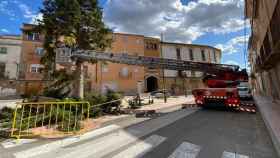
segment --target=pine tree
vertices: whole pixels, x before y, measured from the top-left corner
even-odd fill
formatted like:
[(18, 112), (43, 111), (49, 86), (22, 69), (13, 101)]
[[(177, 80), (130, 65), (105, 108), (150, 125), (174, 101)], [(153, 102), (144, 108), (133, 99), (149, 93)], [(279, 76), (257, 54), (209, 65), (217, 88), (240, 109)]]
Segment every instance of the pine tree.
[[(39, 21), (39, 25), (38, 27), (39, 31), (45, 35), (44, 48), (46, 52), (44, 56), (41, 60), (45, 67), (45, 71), (48, 76), (54, 77), (54, 83), (50, 85), (50, 88), (47, 88), (48, 91), (55, 90), (57, 94), (58, 87), (55, 86), (63, 80), (69, 84), (58, 84), (60, 85), (64, 85), (67, 87), (71, 82), (66, 81), (65, 77), (61, 77), (61, 75), (54, 75), (58, 73), (55, 68), (55, 50), (61, 42), (61, 37), (65, 38), (64, 39), (64, 45), (73, 48), (80, 49), (103, 50), (111, 46), (111, 40), (109, 37), (111, 30), (106, 27), (102, 19), (103, 17), (102, 9), (98, 5), (98, 0), (45, 0), (43, 3), (43, 8), (40, 10), (43, 15), (43, 19)], [(66, 75), (69, 76), (69, 80), (76, 80), (69, 74)], [(60, 86), (59, 89), (64, 90)], [(94, 63), (97, 61), (91, 61)]]

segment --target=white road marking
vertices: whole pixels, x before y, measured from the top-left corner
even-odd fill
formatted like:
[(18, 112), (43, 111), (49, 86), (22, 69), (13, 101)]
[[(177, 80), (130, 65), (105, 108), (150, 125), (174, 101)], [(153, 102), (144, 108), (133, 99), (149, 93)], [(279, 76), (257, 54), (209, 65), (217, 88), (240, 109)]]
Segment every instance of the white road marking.
[(31, 143), (37, 141), (37, 139), (18, 139), (20, 140), (14, 139), (10, 139), (6, 140), (0, 144), (5, 148), (11, 148), (22, 145)]
[[(168, 125), (193, 113), (198, 110), (183, 110), (175, 113), (168, 114), (157, 119), (153, 119), (149, 121), (142, 124), (138, 124), (126, 130), (119, 130), (113, 131), (121, 128), (118, 126), (110, 126), (87, 133), (79, 137), (73, 137), (53, 142), (22, 151), (14, 154), (15, 158), (39, 158), (62, 157), (69, 155), (70, 158), (72, 158), (73, 153), (76, 157), (83, 158), (89, 156), (89, 158), (96, 158), (104, 156), (116, 150), (125, 145), (132, 143), (136, 141), (141, 137), (153, 132)], [(97, 138), (100, 135), (114, 131), (114, 132), (104, 137)], [(90, 140), (85, 143), (79, 143), (80, 141), (89, 139), (91, 138), (96, 138), (98, 139)], [(117, 132), (118, 136), (113, 137), (109, 135), (116, 135)], [(74, 152), (80, 153), (76, 154)], [(73, 144), (73, 146), (70, 145)]]
[(225, 151), (224, 150), (222, 158), (249, 158), (249, 156), (237, 154), (238, 153), (233, 153)]
[(17, 158), (28, 158), (36, 156), (42, 154), (47, 153), (60, 148), (85, 140), (102, 135), (103, 134), (108, 133), (115, 130), (120, 129), (120, 127), (116, 125), (111, 125), (106, 127), (98, 129), (97, 129), (93, 131), (86, 133), (85, 134), (78, 137), (72, 137), (56, 141), (46, 144), (32, 148), (31, 148), (27, 150), (16, 153), (13, 155)]
[[(138, 132), (133, 130), (129, 131), (120, 130), (120, 131), (112, 133), (112, 134), (106, 136), (106, 137), (91, 141), (74, 147), (67, 147), (66, 149), (62, 149), (61, 151), (54, 153), (53, 157), (54, 156), (57, 158), (72, 158), (76, 157), (81, 158), (93, 158), (91, 157), (97, 158), (102, 157), (116, 150), (117, 150), (123, 146), (127, 145), (136, 141), (140, 138), (136, 136)], [(45, 157), (39, 157), (41, 158), (45, 158)], [(46, 158), (49, 157), (46, 155)]]
[(153, 135), (143, 141), (140, 141), (136, 144), (121, 152), (112, 158), (139, 158), (143, 156), (147, 153), (152, 150), (166, 140), (166, 139), (167, 138), (156, 135)]
[(186, 142), (184, 142), (167, 158), (196, 158), (201, 149), (201, 147), (197, 145)]

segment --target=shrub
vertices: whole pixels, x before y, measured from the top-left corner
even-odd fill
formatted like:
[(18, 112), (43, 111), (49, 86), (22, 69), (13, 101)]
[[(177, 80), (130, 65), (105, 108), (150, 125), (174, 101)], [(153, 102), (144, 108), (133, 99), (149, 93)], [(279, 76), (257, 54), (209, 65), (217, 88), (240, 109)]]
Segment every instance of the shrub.
[[(106, 104), (103, 106), (102, 107), (104, 112), (107, 113), (111, 113), (118, 112), (120, 108), (121, 102), (122, 101), (117, 101), (112, 103)], [(107, 98), (106, 102), (110, 102), (112, 101), (121, 99), (122, 96), (120, 94), (113, 91), (111, 91), (109, 90), (106, 95), (107, 97)]]
[(4, 108), (0, 110), (0, 122), (6, 122), (8, 119), (8, 121), (12, 119), (13, 115), (13, 111), (15, 111), (13, 109), (8, 107), (4, 107)]
[(111, 113), (111, 114), (116, 112), (119, 110), (121, 103), (121, 101), (119, 101), (102, 105), (103, 106), (95, 107), (95, 105), (102, 104), (108, 102), (110, 102), (116, 100), (121, 99), (122, 96), (118, 93), (112, 91), (108, 91), (106, 95), (102, 95), (98, 93), (94, 93), (96, 92), (86, 94), (85, 98), (84, 100), (89, 102), (91, 106), (90, 117), (98, 117), (102, 115), (104, 114), (102, 113)]
[(85, 96), (84, 100), (89, 102), (91, 106), (92, 106), (103, 103), (107, 101), (107, 97), (103, 95), (99, 94), (95, 92), (91, 93), (87, 93)]
[(128, 101), (130, 102), (128, 102), (131, 109), (137, 109), (144, 105), (141, 101), (141, 99), (139, 103), (139, 97), (135, 97), (132, 99)]
[(44, 96), (49, 97), (55, 98), (62, 99), (66, 97), (70, 94), (71, 90), (71, 85), (75, 78), (75, 75), (71, 74), (66, 71), (66, 69), (60, 69), (62, 70), (55, 71), (54, 76), (54, 80), (48, 87), (44, 88), (44, 93), (43, 91)]
[(89, 102), (91, 106), (90, 110), (90, 114), (89, 114), (91, 118), (93, 118), (98, 117), (102, 115), (103, 111), (101, 107), (94, 107), (95, 105), (104, 103), (105, 101), (106, 103), (107, 97), (94, 92), (92, 93), (88, 93), (85, 95), (85, 99), (84, 100)]

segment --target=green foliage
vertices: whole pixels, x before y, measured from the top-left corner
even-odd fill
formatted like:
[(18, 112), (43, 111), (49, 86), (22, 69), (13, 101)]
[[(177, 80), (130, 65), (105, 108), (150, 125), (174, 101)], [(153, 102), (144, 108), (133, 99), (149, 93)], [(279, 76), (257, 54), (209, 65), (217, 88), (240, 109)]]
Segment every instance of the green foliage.
[[(80, 120), (84, 120), (87, 116), (87, 112), (88, 106), (80, 106), (72, 105), (71, 107), (69, 102), (81, 101), (78, 99), (70, 98), (66, 98), (62, 100), (56, 100), (60, 102), (62, 101), (67, 103), (64, 105), (59, 105), (53, 104), (52, 106), (48, 105), (44, 106), (42, 105), (38, 105), (38, 108), (33, 105), (25, 105), (24, 108), (18, 108), (16, 112), (16, 121), (15, 128), (22, 131), (36, 127), (46, 126), (54, 127), (62, 131), (67, 131), (71, 132), (80, 130), (82, 128)], [(97, 93), (90, 93), (86, 95), (85, 100), (90, 102), (91, 106), (90, 111), (90, 117), (93, 118), (101, 116), (105, 113), (113, 113), (118, 111), (120, 107), (121, 102), (119, 101), (102, 105), (95, 107), (95, 105), (101, 104), (112, 101), (116, 100), (121, 99), (122, 96), (118, 93), (112, 92), (114, 91), (110, 91), (105, 95), (101, 95)], [(3, 127), (7, 127), (11, 128), (13, 119), (14, 109), (5, 108), (0, 111), (0, 120), (6, 120), (9, 122)]]
[(144, 105), (141, 101), (140, 99), (139, 101), (139, 97), (136, 97), (128, 101), (129, 105), (131, 109), (137, 109)]
[(55, 98), (62, 99), (66, 97), (70, 94), (71, 90), (70, 86), (71, 86), (72, 81), (74, 80), (74, 76), (71, 74), (67, 73), (65, 69), (61, 69), (63, 70), (57, 71), (54, 73), (55, 79), (49, 86), (44, 89), (44, 96), (49, 97)]
[[(66, 73), (57, 72), (55, 66), (55, 50), (57, 47), (64, 46), (77, 49), (106, 50), (104, 49), (110, 47), (112, 41), (109, 37), (111, 30), (107, 28), (102, 20), (103, 16), (102, 10), (98, 4), (98, 0), (45, 0), (43, 3), (43, 7), (40, 12), (43, 14), (43, 19), (39, 21), (39, 25), (36, 29), (45, 35), (44, 48), (46, 51), (45, 55), (41, 58), (41, 62), (45, 67), (45, 76), (49, 78), (54, 79), (54, 83), (45, 89), (45, 95), (49, 97), (61, 98), (65, 97), (70, 93), (71, 89), (68, 88), (70, 84), (74, 81), (73, 78), (68, 79), (68, 75), (64, 76)], [(91, 63), (96, 63), (96, 60), (92, 60)], [(77, 74), (76, 72), (72, 72), (70, 73)], [(78, 76), (71, 76), (75, 78)]]
[(119, 110), (121, 103), (121, 101), (118, 101), (110, 103), (105, 104), (100, 106), (96, 106), (104, 103), (114, 101), (122, 98), (122, 96), (118, 93), (112, 91), (108, 91), (106, 95), (102, 95), (98, 93), (94, 93), (96, 92), (86, 94), (85, 98), (84, 100), (89, 102), (91, 106), (90, 117), (98, 117), (104, 114), (105, 113), (109, 113), (111, 114), (116, 112)]
[(94, 92), (90, 93), (87, 93), (85, 96), (84, 100), (88, 101), (90, 104), (91, 105), (95, 105), (103, 103), (107, 101), (107, 97), (98, 93)]
[(0, 122), (4, 122), (12, 120), (13, 114), (14, 109), (13, 111), (13, 109), (8, 107), (4, 107), (4, 108), (0, 110)]
[(103, 16), (102, 10), (99, 6), (97, 0), (45, 0), (43, 4), (43, 9), (40, 10), (43, 15), (43, 19), (39, 21), (39, 25), (37, 29), (41, 32), (45, 34), (44, 46), (46, 53), (42, 59), (42, 63), (45, 64), (46, 70), (47, 71), (54, 69), (55, 55), (55, 48), (62, 44), (61, 37), (64, 37), (64, 45), (73, 48), (85, 49), (102, 50), (110, 46), (111, 40), (108, 35), (110, 34), (111, 30), (107, 28), (102, 20)]

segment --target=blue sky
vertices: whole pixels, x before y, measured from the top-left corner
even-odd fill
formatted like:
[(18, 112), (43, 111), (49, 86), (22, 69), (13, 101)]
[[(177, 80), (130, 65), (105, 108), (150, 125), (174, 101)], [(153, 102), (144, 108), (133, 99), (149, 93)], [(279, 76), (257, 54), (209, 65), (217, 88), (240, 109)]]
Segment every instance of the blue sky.
[[(104, 21), (109, 27), (114, 28), (119, 32), (124, 32), (142, 34), (149, 36), (159, 36), (160, 32), (163, 32), (167, 41), (180, 42), (211, 45), (223, 49), (223, 54), (222, 63), (237, 64), (244, 68), (244, 47), (245, 49), (244, 40), (247, 40), (249, 36), (249, 26), (247, 23), (246, 36), (244, 36), (244, 29), (243, 14), (244, 0), (162, 0), (155, 3), (154, 1), (146, 0), (139, 1), (137, 0), (100, 0), (99, 3), (104, 9)], [(21, 34), (20, 28), (23, 23), (32, 23), (36, 17), (38, 17), (39, 8), (42, 7), (42, 0), (0, 0), (0, 34)]]

